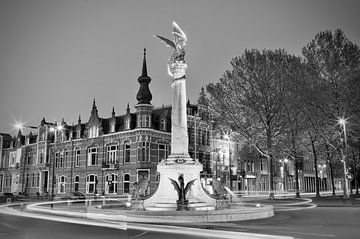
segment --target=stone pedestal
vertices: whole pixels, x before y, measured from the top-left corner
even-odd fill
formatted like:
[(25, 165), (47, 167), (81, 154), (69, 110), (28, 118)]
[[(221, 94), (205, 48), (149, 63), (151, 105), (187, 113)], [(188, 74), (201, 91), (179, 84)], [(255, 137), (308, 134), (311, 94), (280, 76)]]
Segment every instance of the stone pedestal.
[(157, 169), (160, 174), (160, 180), (158, 188), (154, 195), (148, 199), (144, 201), (145, 210), (156, 210), (156, 208), (160, 209), (169, 210), (176, 210), (177, 208), (178, 194), (171, 182), (170, 178), (176, 181), (181, 174), (183, 174), (184, 180), (185, 185), (192, 180), (196, 179), (193, 184), (186, 196), (186, 199), (190, 208), (196, 208), (197, 204), (202, 206), (213, 207), (215, 208), (216, 204), (216, 200), (208, 195), (204, 190), (201, 184), (200, 177), (200, 173), (203, 169), (203, 165), (198, 162), (194, 161), (190, 161), (191, 157), (190, 159), (185, 159), (181, 160), (185, 163), (179, 163), (172, 161), (166, 161), (159, 163)]

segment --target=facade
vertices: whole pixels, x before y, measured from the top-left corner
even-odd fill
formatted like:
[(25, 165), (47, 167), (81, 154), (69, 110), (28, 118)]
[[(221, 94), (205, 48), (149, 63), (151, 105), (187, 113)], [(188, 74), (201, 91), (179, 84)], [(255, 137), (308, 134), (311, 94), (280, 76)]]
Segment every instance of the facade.
[[(171, 106), (154, 107), (151, 103), (152, 97), (149, 87), (151, 80), (147, 73), (146, 53), (144, 50), (144, 56), (141, 76), (137, 79), (140, 85), (136, 98), (135, 112), (131, 112), (128, 104), (124, 115), (116, 115), (113, 107), (110, 118), (99, 117), (95, 98), (92, 105), (90, 116), (87, 122), (82, 122), (80, 115), (76, 125), (68, 125), (63, 118), (60, 123), (47, 121), (43, 118), (34, 133), (22, 135), (20, 129), (16, 137), (6, 134), (0, 134), (0, 195), (7, 193), (20, 194), (31, 196), (53, 196), (60, 197), (69, 192), (82, 192), (88, 196), (99, 194), (109, 196), (131, 194), (133, 183), (143, 179), (149, 182), (148, 195), (156, 190), (159, 180), (157, 169), (158, 162), (167, 158), (171, 151)], [(203, 164), (202, 179), (203, 186), (211, 192), (211, 182), (216, 179), (223, 182), (234, 191), (243, 191), (247, 193), (268, 193), (268, 164), (267, 159), (262, 157), (249, 145), (236, 143), (222, 133), (213, 129), (213, 124), (201, 106), (201, 98), (198, 105), (187, 103), (187, 112), (189, 143), (189, 153), (191, 157), (198, 160)], [(286, 162), (274, 160), (275, 177), (274, 182), (276, 191), (294, 191), (295, 186), (294, 177), (294, 166), (291, 161)], [(305, 161), (299, 172), (300, 191), (305, 192), (315, 192), (315, 179), (312, 161)], [(329, 190), (330, 186), (327, 180), (327, 170), (324, 166), (321, 172), (322, 188)]]

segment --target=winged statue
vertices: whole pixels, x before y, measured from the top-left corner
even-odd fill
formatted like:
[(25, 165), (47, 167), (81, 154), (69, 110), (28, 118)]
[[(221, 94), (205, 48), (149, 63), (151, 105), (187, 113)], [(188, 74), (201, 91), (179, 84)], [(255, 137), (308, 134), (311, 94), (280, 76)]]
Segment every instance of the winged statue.
[(156, 37), (166, 44), (166, 46), (173, 48), (173, 53), (168, 60), (170, 64), (173, 63), (181, 61), (181, 62), (185, 62), (184, 58), (185, 56), (185, 47), (187, 42), (187, 38), (185, 34), (181, 29), (176, 22), (173, 22), (172, 27), (173, 41), (166, 38), (158, 35), (153, 35)]
[(177, 200), (181, 201), (185, 201), (186, 199), (186, 195), (190, 189), (193, 185), (196, 179), (194, 179), (188, 182), (185, 188), (184, 185), (184, 179), (183, 174), (181, 174), (178, 179), (179, 184), (173, 179), (169, 178), (171, 182), (178, 194), (179, 199)]

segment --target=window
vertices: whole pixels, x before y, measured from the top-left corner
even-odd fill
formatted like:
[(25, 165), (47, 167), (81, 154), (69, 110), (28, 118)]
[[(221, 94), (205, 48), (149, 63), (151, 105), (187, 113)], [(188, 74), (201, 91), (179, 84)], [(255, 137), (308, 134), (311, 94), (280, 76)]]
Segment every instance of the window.
[(148, 115), (138, 115), (138, 127), (143, 127), (143, 128), (147, 127), (146, 128), (150, 127), (151, 123), (151, 117)]
[(98, 156), (97, 152), (97, 148), (95, 147), (91, 148), (89, 148), (88, 151), (88, 166), (93, 166), (97, 164), (97, 156)]
[(29, 165), (27, 166), (31, 165), (31, 160), (32, 156), (31, 158), (32, 149), (30, 147), (27, 152), (26, 161), (26, 165)]
[(165, 131), (166, 129), (166, 121), (163, 119), (161, 119), (160, 126), (160, 130), (161, 130)]
[(36, 183), (35, 181), (36, 181), (35, 175), (33, 172), (32, 176), (32, 180), (31, 187), (35, 187)]
[(80, 149), (77, 149), (75, 152), (75, 167), (79, 167), (80, 165), (80, 153), (81, 153)]
[(150, 143), (148, 142), (139, 142), (138, 147), (138, 161), (145, 162), (145, 161), (149, 161), (149, 155)]
[(26, 177), (25, 186), (28, 187), (30, 186), (30, 176), (27, 172)]
[(55, 165), (57, 169), (59, 166), (59, 153), (57, 153), (59, 152), (55, 153)]
[(110, 145), (112, 146), (107, 146), (107, 164), (115, 164), (116, 162), (117, 153), (118, 149), (117, 145)]
[(125, 120), (125, 128), (126, 130), (130, 129), (130, 116), (127, 116)]
[(57, 179), (59, 180), (58, 183), (58, 193), (65, 193), (66, 185), (66, 179), (64, 175), (61, 176)]
[(79, 177), (77, 174), (74, 179), (74, 191), (77, 192), (78, 192), (79, 188)]
[(64, 152), (61, 152), (60, 155), (60, 168), (63, 168), (64, 166)]
[(164, 144), (158, 144), (158, 161), (161, 162), (159, 161), (167, 159), (168, 155), (168, 145)]
[(39, 188), (40, 180), (40, 173), (37, 173), (36, 176), (36, 185), (34, 185), (38, 188)]
[(124, 151), (124, 161), (126, 162), (130, 162), (130, 144), (128, 141), (126, 144), (125, 142)]
[(99, 129), (98, 127), (94, 125), (94, 126), (91, 127), (89, 131), (89, 138), (94, 138), (99, 136)]
[(130, 175), (128, 174), (124, 174), (123, 187), (124, 185), (124, 194), (127, 193), (131, 192), (130, 191)]
[(112, 194), (116, 194), (117, 193), (118, 175), (113, 173), (111, 174), (106, 175), (105, 180), (105, 193), (108, 194), (108, 193)]
[(97, 187), (97, 176), (93, 174), (86, 176), (86, 193), (89, 194), (96, 194), (97, 192), (96, 185)]
[(9, 159), (9, 165), (10, 167), (14, 167), (15, 165), (16, 156), (16, 152), (10, 152)]
[(3, 174), (0, 174), (0, 192), (3, 192), (3, 178), (4, 178)]
[(40, 149), (39, 158), (39, 163), (42, 164), (44, 163), (44, 156), (45, 155), (44, 151), (45, 153), (44, 149)]

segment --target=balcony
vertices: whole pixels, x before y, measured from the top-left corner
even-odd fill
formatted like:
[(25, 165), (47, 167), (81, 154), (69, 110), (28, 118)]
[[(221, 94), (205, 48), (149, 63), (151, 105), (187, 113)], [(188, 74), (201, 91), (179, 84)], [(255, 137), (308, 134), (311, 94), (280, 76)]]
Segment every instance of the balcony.
[(112, 164), (113, 163), (103, 162), (102, 165), (102, 169), (119, 169), (119, 167), (118, 163)]

